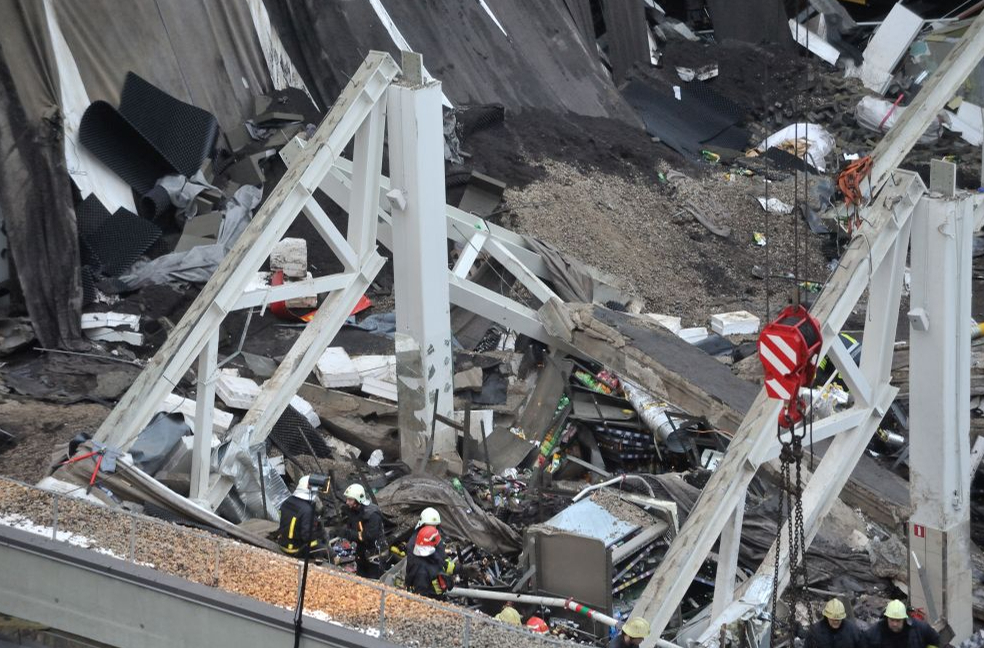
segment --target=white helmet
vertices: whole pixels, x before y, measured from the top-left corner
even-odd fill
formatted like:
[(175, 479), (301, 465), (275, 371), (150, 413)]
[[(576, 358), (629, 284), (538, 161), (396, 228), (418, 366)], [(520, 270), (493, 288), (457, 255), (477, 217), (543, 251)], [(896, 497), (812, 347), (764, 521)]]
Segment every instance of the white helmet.
[(292, 496), (309, 501), (312, 499), (312, 494), (309, 487), (309, 475), (303, 475), (298, 481)]
[(369, 504), (370, 501), (363, 486), (357, 483), (353, 483), (346, 488), (344, 492), (344, 497), (347, 499), (352, 499), (362, 504)]
[(417, 527), (428, 526), (439, 526), (441, 523), (441, 518), (439, 512), (435, 509), (431, 507), (424, 508), (420, 515)]

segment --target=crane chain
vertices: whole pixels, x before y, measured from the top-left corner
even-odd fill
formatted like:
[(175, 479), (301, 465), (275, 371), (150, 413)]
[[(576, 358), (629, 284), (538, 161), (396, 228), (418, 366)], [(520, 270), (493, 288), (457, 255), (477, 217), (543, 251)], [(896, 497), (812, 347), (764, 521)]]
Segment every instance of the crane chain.
[[(806, 552), (805, 528), (802, 501), (803, 489), (802, 462), (804, 454), (803, 441), (807, 433), (807, 425), (804, 417), (800, 433), (793, 427), (788, 429), (778, 426), (777, 435), (780, 445), (780, 479), (782, 491), (778, 511), (775, 543), (776, 549), (771, 600), (771, 645), (777, 645), (781, 642), (780, 623), (778, 617), (779, 565), (783, 525), (787, 530), (788, 535), (789, 577), (785, 599), (790, 608), (790, 614), (784, 625), (791, 635), (795, 635), (797, 603), (807, 603), (806, 590), (808, 583), (807, 565), (805, 560)], [(784, 431), (790, 432), (787, 440), (782, 437)]]

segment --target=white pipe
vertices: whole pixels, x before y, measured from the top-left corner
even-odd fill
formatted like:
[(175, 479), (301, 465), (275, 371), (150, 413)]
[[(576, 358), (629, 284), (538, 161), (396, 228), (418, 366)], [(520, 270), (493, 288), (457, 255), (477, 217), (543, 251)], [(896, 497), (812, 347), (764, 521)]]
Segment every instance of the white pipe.
[(639, 480), (645, 485), (651, 497), (655, 497), (655, 494), (650, 484), (640, 476), (628, 474), (619, 476), (601, 483), (590, 486), (582, 490), (572, 498), (572, 502), (577, 502), (589, 493), (600, 488), (622, 482), (626, 479), (630, 478)]
[(582, 614), (588, 618), (613, 628), (618, 626), (618, 621), (612, 617), (587, 607), (570, 599), (504, 592), (490, 591), (465, 588), (453, 588), (446, 593), (449, 595), (480, 599), (495, 600), (540, 605), (551, 607), (559, 607)]

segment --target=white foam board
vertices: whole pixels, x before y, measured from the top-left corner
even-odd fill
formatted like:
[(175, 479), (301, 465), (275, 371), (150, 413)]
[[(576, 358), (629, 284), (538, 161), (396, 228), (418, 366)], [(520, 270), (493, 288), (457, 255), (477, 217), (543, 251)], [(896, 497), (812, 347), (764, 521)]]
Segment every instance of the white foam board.
[[(172, 393), (167, 396), (159, 409), (160, 411), (173, 412), (179, 412), (184, 415), (187, 424), (194, 431), (194, 422), (196, 403), (194, 400), (188, 399)], [(228, 430), (232, 424), (233, 418), (232, 414), (218, 409), (214, 409), (213, 414), (213, 432), (218, 435), (224, 435)]]
[(133, 331), (139, 331), (139, 315), (110, 312), (104, 312), (102, 313), (86, 313), (81, 315), (81, 326), (82, 330), (102, 328), (124, 328)]
[(362, 380), (357, 366), (343, 347), (329, 347), (318, 360), (315, 370), (316, 377), (322, 386), (329, 388), (355, 387), (360, 385)]
[(896, 3), (888, 15), (876, 31), (864, 51), (864, 63), (849, 75), (858, 76), (866, 87), (880, 94), (884, 94), (891, 82), (895, 69), (922, 28), (923, 22), (922, 18), (901, 4)]
[(760, 319), (754, 315), (746, 311), (735, 311), (733, 312), (721, 313), (712, 315), (710, 321), (712, 330), (719, 335), (725, 336), (732, 335), (752, 335), (759, 331)]
[(684, 328), (677, 332), (678, 337), (682, 338), (690, 344), (694, 344), (703, 340), (709, 335), (706, 327), (694, 327), (692, 328)]

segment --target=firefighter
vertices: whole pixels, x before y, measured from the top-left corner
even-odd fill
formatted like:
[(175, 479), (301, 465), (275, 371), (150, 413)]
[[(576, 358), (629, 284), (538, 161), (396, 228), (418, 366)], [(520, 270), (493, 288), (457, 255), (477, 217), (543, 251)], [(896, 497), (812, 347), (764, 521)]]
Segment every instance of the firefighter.
[(929, 624), (921, 620), (909, 618), (907, 612), (905, 604), (899, 600), (892, 600), (887, 604), (883, 618), (875, 624), (869, 627), (866, 633), (867, 642), (870, 648), (936, 648), (940, 646), (940, 636)]
[[(439, 513), (435, 508), (427, 507), (421, 513), (417, 524), (407, 543), (407, 551), (408, 559), (413, 554), (413, 550), (418, 534), (419, 529), (425, 526), (431, 526), (435, 528), (440, 532), (441, 518)], [(441, 565), (445, 565), (447, 559), (444, 539), (441, 533), (441, 540), (437, 546), (434, 554)]]
[(852, 620), (846, 618), (846, 611), (843, 602), (836, 598), (832, 598), (826, 604), (822, 613), (824, 618), (812, 625), (806, 639), (806, 648), (866, 648), (864, 634)]
[(517, 610), (510, 604), (506, 603), (502, 609), (494, 618), (505, 623), (516, 626), (522, 626), (522, 621), (521, 616)]
[(641, 645), (644, 639), (650, 635), (650, 626), (648, 622), (641, 617), (630, 617), (622, 627), (621, 631), (609, 644), (609, 648), (627, 648)]
[(346, 524), (339, 534), (342, 538), (357, 543), (356, 552), (357, 575), (369, 578), (379, 578), (381, 574), (381, 566), (379, 559), (385, 548), (385, 541), (382, 515), (377, 506), (372, 504), (363, 486), (356, 483), (348, 486), (344, 491), (347, 519)]
[(408, 548), (405, 581), (407, 589), (415, 593), (432, 598), (444, 598), (447, 592), (453, 585), (454, 564), (446, 559), (439, 558), (438, 549), (443, 543), (439, 530), (435, 526), (426, 525), (417, 529)]
[(303, 555), (304, 546), (309, 546), (313, 556), (319, 556), (325, 551), (324, 530), (320, 516), (321, 511), (320, 502), (314, 495), (309, 486), (310, 475), (305, 475), (299, 479), (293, 494), (280, 507), (280, 523), (277, 536), (278, 543), (282, 551), (290, 555)]
[(534, 633), (541, 634), (546, 634), (551, 630), (545, 620), (537, 616), (531, 616), (525, 623), (526, 628)]

